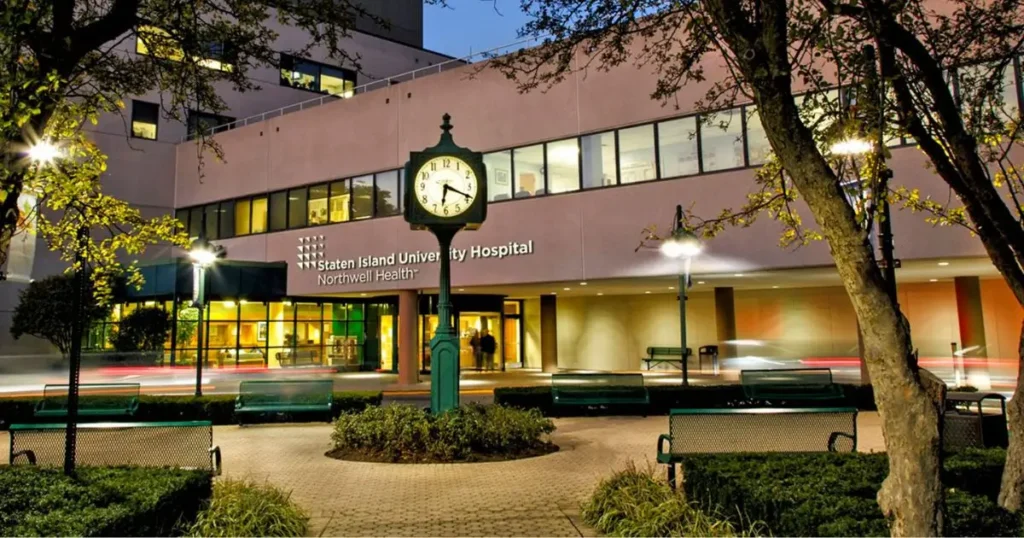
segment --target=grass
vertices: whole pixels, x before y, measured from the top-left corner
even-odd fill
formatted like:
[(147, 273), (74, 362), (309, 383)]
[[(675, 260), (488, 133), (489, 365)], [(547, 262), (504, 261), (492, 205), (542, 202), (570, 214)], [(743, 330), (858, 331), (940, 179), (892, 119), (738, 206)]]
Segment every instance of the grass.
[(704, 512), (686, 500), (682, 493), (673, 491), (666, 482), (655, 477), (655, 468), (651, 465), (640, 469), (631, 461), (625, 469), (617, 472), (600, 483), (593, 494), (581, 507), (581, 514), (585, 522), (605, 535), (628, 537), (657, 536), (706, 536), (711, 537), (760, 536), (766, 533), (763, 525), (755, 524), (740, 530), (724, 519)]
[(217, 482), (214, 487), (212, 500), (206, 508), (200, 512), (195, 522), (188, 531), (187, 536), (218, 537), (251, 536), (288, 537), (303, 536), (308, 532), (309, 515), (290, 499), (290, 495), (269, 484), (261, 484), (247, 480), (224, 479)]

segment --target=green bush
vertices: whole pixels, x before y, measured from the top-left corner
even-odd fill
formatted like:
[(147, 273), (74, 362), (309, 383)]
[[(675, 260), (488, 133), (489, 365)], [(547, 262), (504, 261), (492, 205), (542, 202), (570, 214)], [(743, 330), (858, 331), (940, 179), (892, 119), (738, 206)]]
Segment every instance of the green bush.
[(171, 328), (171, 321), (169, 313), (157, 307), (144, 307), (133, 311), (119, 322), (111, 337), (111, 343), (116, 351), (123, 352), (134, 352), (138, 351), (157, 352), (162, 355), (164, 343), (168, 338)]
[(399, 405), (380, 407), (369, 407), (359, 413), (343, 414), (337, 419), (332, 436), (333, 449), (330, 455), (342, 458), (355, 458), (392, 462), (437, 462), (474, 461), (484, 459), (508, 459), (539, 454), (554, 449), (544, 438), (554, 430), (554, 424), (535, 410), (526, 411), (500, 406), (484, 406), (470, 403), (439, 415), (432, 415), (416, 407)]
[[(604, 534), (612, 536), (737, 536), (737, 531), (732, 523), (705, 513), (692, 503), (687, 502), (683, 495), (671, 489), (665, 481), (654, 478), (654, 468), (638, 469), (631, 462), (625, 470), (617, 472), (599, 484), (594, 492), (581, 506), (581, 514), (585, 522)], [(753, 526), (751, 530), (744, 531), (742, 535), (757, 535), (760, 526)]]
[(0, 468), (0, 536), (176, 536), (180, 530), (179, 524), (193, 521), (203, 504), (211, 496), (211, 480), (208, 472), (173, 469), (147, 468), (79, 468), (76, 479), (67, 477), (60, 470), (21, 466)]
[[(134, 417), (124, 417), (117, 420), (123, 421), (177, 421), (208, 420), (217, 425), (237, 423), (234, 413), (236, 395), (222, 394), (198, 396), (162, 396), (144, 395), (140, 396), (138, 409)], [(13, 423), (63, 422), (64, 418), (34, 418), (33, 412), (38, 399), (28, 399), (20, 398), (12, 399), (0, 398), (0, 430), (6, 429)], [(368, 406), (379, 406), (382, 399), (381, 392), (365, 391), (334, 392), (333, 415), (336, 417), (345, 412), (360, 411)], [(107, 417), (91, 417), (99, 421), (108, 421), (113, 419)], [(103, 396), (88, 396), (81, 399), (86, 402), (91, 398), (103, 398)], [(308, 419), (301, 414), (288, 420)], [(83, 421), (87, 421), (90, 417), (83, 417)], [(311, 417), (317, 421), (321, 417)]]
[[(876, 536), (889, 534), (888, 526), (877, 504), (876, 495), (889, 469), (885, 454), (810, 453), (806, 454), (743, 454), (697, 455), (686, 458), (683, 464), (686, 496), (707, 511), (734, 507), (751, 518), (764, 522), (774, 534), (789, 536)], [(999, 482), (990, 478), (1001, 473), (1005, 452), (998, 450), (953, 453), (946, 460), (944, 482), (948, 488), (946, 530), (950, 536), (1017, 536), (1020, 530), (1020, 518), (999, 508), (994, 501)], [(975, 476), (982, 478), (969, 486)]]
[(309, 516), (305, 511), (290, 500), (290, 495), (269, 484), (260, 485), (256, 482), (225, 479), (217, 482), (209, 505), (200, 512), (195, 522), (188, 531), (189, 536), (206, 537), (264, 536), (273, 537), (289, 537), (304, 536), (308, 530)]
[[(760, 402), (748, 402), (739, 384), (724, 384), (722, 385), (700, 385), (687, 387), (656, 385), (648, 387), (650, 402), (647, 415), (668, 414), (669, 410), (681, 408), (726, 408), (760, 406)], [(554, 415), (550, 386), (532, 387), (499, 387), (494, 390), (494, 403), (522, 409), (536, 409), (546, 416)], [(817, 401), (815, 405), (822, 406), (853, 407), (863, 410), (876, 410), (871, 385), (842, 385), (845, 397), (831, 401)], [(559, 409), (557, 414), (583, 413), (588, 411), (582, 408), (576, 409)], [(636, 409), (612, 408), (608, 412), (615, 413), (622, 412), (635, 413)], [(804, 406), (807, 402), (801, 402), (799, 406)]]

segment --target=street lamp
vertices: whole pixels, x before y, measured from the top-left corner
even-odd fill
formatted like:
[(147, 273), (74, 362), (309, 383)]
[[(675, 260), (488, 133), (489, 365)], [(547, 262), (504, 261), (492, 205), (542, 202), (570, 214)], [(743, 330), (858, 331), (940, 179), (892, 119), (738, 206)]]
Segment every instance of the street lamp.
[(223, 258), (226, 252), (223, 246), (215, 245), (208, 241), (205, 236), (206, 228), (206, 214), (204, 210), (201, 222), (199, 236), (192, 244), (189, 253), (193, 268), (193, 306), (198, 309), (197, 320), (197, 356), (195, 396), (202, 396), (202, 372), (205, 347), (203, 339), (204, 334), (203, 327), (203, 313), (205, 306), (206, 270), (214, 265), (218, 259)]
[(660, 249), (663, 255), (670, 258), (684, 260), (683, 270), (680, 274), (678, 287), (679, 295), (680, 321), (680, 330), (682, 361), (682, 382), (683, 386), (688, 386), (688, 363), (686, 321), (686, 312), (687, 290), (689, 286), (689, 278), (692, 259), (700, 254), (703, 250), (703, 245), (697, 237), (683, 226), (683, 211), (681, 205), (677, 205), (671, 235), (662, 242)]

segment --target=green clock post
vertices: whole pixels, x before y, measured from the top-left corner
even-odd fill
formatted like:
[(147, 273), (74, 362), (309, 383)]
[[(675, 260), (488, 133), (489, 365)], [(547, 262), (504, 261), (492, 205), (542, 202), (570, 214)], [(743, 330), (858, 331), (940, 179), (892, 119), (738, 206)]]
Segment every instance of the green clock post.
[(431, 363), (431, 411), (438, 413), (457, 407), (459, 403), (459, 339), (452, 321), (452, 306), (450, 292), (450, 253), (452, 241), (456, 233), (463, 229), (472, 230), (479, 228), (486, 218), (487, 184), (482, 154), (456, 145), (451, 134), (450, 115), (444, 113), (440, 140), (437, 145), (418, 152), (411, 152), (405, 168), (405, 218), (414, 230), (429, 230), (437, 237), (440, 251), (440, 274), (438, 312), (439, 319), (436, 332), (430, 343)]

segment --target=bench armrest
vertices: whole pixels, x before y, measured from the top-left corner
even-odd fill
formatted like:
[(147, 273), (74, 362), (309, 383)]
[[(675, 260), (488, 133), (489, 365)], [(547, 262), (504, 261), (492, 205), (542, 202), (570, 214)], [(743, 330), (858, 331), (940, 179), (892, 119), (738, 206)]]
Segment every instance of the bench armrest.
[(221, 451), (219, 446), (212, 446), (209, 450), (213, 459), (213, 467), (212, 471), (215, 476), (219, 476), (222, 471), (222, 456)]
[(43, 410), (45, 402), (45, 398), (40, 400), (35, 404), (34, 408), (34, 412), (38, 413), (39, 412)]
[(21, 451), (15, 452), (10, 455), (10, 464), (13, 465), (15, 464), (15, 460), (20, 456), (24, 455), (28, 461), (30, 465), (36, 465), (37, 461), (34, 451), (30, 450), (23, 450)]
[(670, 453), (663, 451), (664, 441), (672, 442), (672, 436), (668, 434), (660, 434), (658, 440), (657, 451), (658, 455), (666, 455)]
[(849, 452), (856, 452), (856, 436), (843, 432), (833, 432), (830, 436), (828, 442), (828, 452), (847, 452), (847, 450), (840, 450), (837, 446), (838, 441), (842, 438), (850, 439), (851, 445)]
[(127, 408), (129, 413), (132, 414), (136, 413), (139, 405), (139, 397), (132, 397)]

